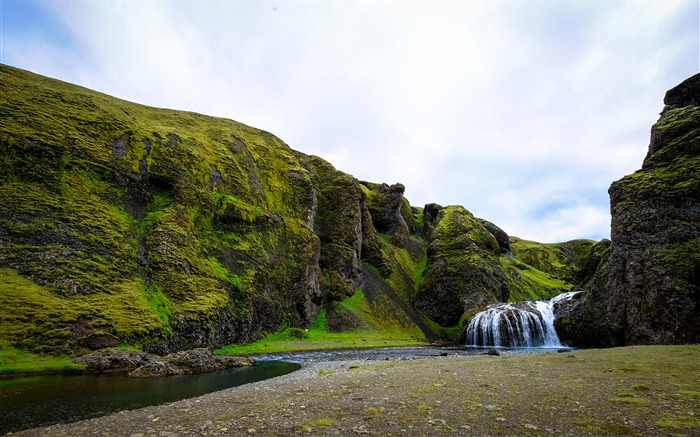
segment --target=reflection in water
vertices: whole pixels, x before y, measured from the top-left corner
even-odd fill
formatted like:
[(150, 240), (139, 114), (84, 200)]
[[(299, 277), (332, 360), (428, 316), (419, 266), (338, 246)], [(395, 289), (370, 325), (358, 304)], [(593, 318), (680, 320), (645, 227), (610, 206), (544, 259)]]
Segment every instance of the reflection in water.
[(134, 409), (198, 396), (208, 393), (286, 374), (298, 369), (300, 365), (276, 361), (261, 361), (258, 366), (228, 369), (209, 373), (155, 378), (130, 378), (125, 375), (38, 376), (0, 380), (0, 434), (35, 427), (96, 417), (127, 409)]

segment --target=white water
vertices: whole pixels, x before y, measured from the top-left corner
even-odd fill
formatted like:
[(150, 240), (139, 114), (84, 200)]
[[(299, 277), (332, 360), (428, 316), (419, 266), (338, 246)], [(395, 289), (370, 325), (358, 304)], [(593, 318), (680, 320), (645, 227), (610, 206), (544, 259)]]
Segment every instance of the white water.
[(568, 292), (559, 295), (547, 301), (532, 301), (513, 303), (503, 303), (489, 306), (486, 310), (478, 313), (471, 319), (466, 331), (467, 345), (474, 346), (519, 347), (558, 347), (562, 346), (553, 325), (554, 319), (553, 307), (556, 302), (569, 299), (578, 292)]

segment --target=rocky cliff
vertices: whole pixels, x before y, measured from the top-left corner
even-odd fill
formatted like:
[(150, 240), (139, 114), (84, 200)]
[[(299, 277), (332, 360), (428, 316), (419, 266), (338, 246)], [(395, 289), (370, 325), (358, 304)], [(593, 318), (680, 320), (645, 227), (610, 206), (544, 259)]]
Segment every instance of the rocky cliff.
[(640, 170), (613, 183), (609, 190), (612, 217), (611, 230), (612, 245), (591, 282), (588, 293), (563, 312), (557, 327), (564, 338), (579, 345), (608, 346), (643, 344), (700, 343), (700, 74), (688, 79), (666, 93), (664, 101), (665, 106), (657, 123), (652, 127), (649, 150)]
[(55, 354), (79, 352), (126, 344), (157, 354), (253, 341), (284, 328), (304, 328), (321, 323), (330, 331), (373, 328), (399, 330), (431, 339), (459, 337), (459, 328), (469, 315), (489, 303), (551, 296), (572, 287), (571, 279), (544, 272), (511, 255), (510, 239), (505, 231), (459, 206), (413, 208), (404, 196), (404, 186), (359, 181), (320, 158), (294, 151), (272, 134), (230, 120), (140, 105), (0, 64), (0, 347)]

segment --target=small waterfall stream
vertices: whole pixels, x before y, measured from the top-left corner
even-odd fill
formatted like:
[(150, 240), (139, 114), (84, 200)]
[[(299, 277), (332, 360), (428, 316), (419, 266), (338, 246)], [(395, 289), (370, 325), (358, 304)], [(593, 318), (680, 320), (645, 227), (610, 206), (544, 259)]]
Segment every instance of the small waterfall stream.
[(578, 292), (566, 292), (546, 301), (531, 301), (511, 303), (502, 303), (489, 306), (486, 310), (478, 313), (471, 319), (467, 327), (466, 334), (467, 345), (476, 346), (529, 347), (558, 347), (562, 346), (553, 325), (554, 319), (553, 307), (556, 302), (569, 299)]

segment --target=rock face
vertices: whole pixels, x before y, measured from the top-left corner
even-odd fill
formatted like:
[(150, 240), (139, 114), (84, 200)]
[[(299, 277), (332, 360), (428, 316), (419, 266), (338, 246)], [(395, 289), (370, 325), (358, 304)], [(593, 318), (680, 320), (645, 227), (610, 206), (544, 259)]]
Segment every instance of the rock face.
[(441, 207), (431, 203), (424, 208), (424, 221), (426, 229), (428, 263), (424, 275), (424, 279), (416, 295), (416, 307), (433, 320), (445, 326), (452, 326), (458, 323), (465, 310), (507, 300), (509, 296), (508, 280), (498, 259), (502, 249), (495, 236), (476, 218), (468, 211), (460, 206)]
[(409, 227), (408, 223), (412, 224), (413, 220), (412, 212), (403, 195), (405, 191), (405, 187), (401, 184), (388, 185), (386, 184), (375, 184), (367, 182), (362, 182), (367, 194), (367, 206), (376, 230), (380, 233), (391, 235), (393, 241), (395, 245), (403, 247), (407, 242), (412, 230)]
[(700, 75), (695, 75), (669, 91), (664, 99), (665, 107), (658, 122), (652, 127), (649, 150), (640, 170), (613, 183), (609, 190), (612, 216), (611, 249), (590, 284), (590, 289), (577, 305), (562, 314), (556, 326), (566, 339), (583, 346), (611, 346), (643, 344), (698, 343), (700, 339)]

